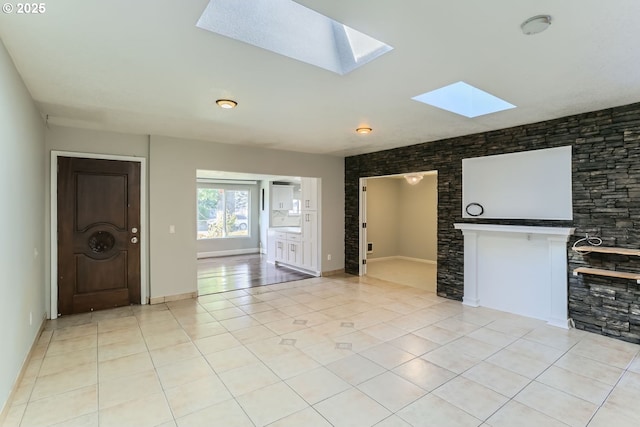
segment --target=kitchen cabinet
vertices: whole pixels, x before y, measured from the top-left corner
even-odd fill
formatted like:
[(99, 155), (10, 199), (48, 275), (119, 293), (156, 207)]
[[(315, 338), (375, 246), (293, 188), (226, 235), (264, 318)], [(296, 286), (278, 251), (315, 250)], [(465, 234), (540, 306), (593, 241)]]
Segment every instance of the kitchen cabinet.
[(302, 210), (317, 210), (318, 202), (318, 183), (319, 179), (315, 178), (310, 178), (303, 177), (301, 180), (302, 206), (301, 207)]
[(283, 185), (271, 185), (271, 210), (285, 210), (287, 211), (293, 209), (293, 186)]

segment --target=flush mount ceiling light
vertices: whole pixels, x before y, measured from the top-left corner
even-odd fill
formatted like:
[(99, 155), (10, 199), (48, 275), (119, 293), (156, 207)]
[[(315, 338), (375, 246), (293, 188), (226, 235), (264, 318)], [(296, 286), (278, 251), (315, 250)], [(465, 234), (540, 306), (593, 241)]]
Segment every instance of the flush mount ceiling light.
[(521, 24), (521, 28), (522, 32), (526, 35), (532, 35), (540, 33), (546, 30), (551, 24), (551, 15), (537, 15), (526, 20)]
[(419, 183), (423, 178), (423, 175), (421, 174), (408, 174), (403, 176), (410, 185), (415, 185)]
[(472, 118), (508, 109), (515, 108), (515, 106), (495, 96), (462, 81), (456, 83), (413, 97), (412, 99), (432, 106), (464, 116), (468, 118)]
[(199, 28), (241, 41), (342, 75), (346, 74), (388, 52), (394, 48), (382, 42), (291, 0), (211, 0), (195, 26)]
[(217, 101), (216, 99), (216, 104), (220, 107), (224, 109), (232, 109), (236, 107), (237, 106), (237, 102), (229, 99), (218, 99)]
[(356, 129), (356, 132), (359, 134), (368, 134), (372, 132), (372, 128), (368, 127), (360, 127)]

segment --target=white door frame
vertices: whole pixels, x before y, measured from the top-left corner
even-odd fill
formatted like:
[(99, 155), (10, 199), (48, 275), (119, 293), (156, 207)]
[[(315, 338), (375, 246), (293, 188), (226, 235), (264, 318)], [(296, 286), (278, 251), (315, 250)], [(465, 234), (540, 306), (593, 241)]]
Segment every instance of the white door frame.
[(141, 303), (146, 304), (148, 300), (148, 281), (146, 260), (147, 256), (147, 245), (148, 239), (147, 232), (146, 179), (146, 158), (103, 154), (57, 151), (51, 150), (50, 182), (50, 251), (51, 255), (50, 266), (51, 273), (50, 314), (50, 319), (56, 319), (58, 314), (58, 237), (57, 192), (58, 188), (57, 167), (59, 157), (66, 157), (85, 158), (136, 162), (140, 163), (140, 259), (140, 271)]
[(367, 258), (367, 229), (363, 227), (363, 224), (367, 222), (367, 204), (366, 199), (367, 193), (365, 189), (367, 184), (367, 178), (360, 178), (359, 183), (359, 224), (358, 223), (359, 231), (359, 276), (364, 276), (367, 272), (367, 266), (364, 262)]

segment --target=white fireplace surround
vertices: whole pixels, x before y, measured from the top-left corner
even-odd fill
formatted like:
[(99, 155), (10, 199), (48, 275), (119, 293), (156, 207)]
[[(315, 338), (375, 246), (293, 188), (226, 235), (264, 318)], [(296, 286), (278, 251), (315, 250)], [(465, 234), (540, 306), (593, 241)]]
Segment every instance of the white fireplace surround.
[(481, 306), (545, 320), (552, 325), (563, 328), (568, 328), (568, 285), (567, 242), (575, 228), (501, 225), (496, 224), (456, 223), (454, 227), (462, 231), (464, 238), (464, 289), (463, 304), (474, 307)]

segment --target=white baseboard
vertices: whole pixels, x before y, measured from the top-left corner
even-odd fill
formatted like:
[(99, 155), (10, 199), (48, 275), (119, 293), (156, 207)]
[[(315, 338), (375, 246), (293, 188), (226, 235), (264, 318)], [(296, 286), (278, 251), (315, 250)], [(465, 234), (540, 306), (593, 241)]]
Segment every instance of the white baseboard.
[(433, 260), (429, 260), (402, 256), (390, 256), (386, 257), (372, 258), (367, 258), (367, 263), (377, 262), (381, 261), (398, 260), (404, 260), (423, 263), (436, 265), (437, 261)]
[(260, 248), (248, 248), (250, 249), (245, 249), (227, 250), (221, 251), (199, 252), (197, 254), (197, 259), (207, 258), (229, 256), (235, 255), (256, 254), (260, 253)]

